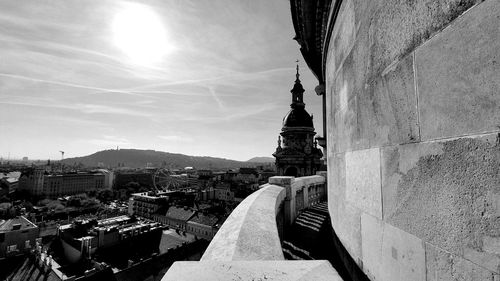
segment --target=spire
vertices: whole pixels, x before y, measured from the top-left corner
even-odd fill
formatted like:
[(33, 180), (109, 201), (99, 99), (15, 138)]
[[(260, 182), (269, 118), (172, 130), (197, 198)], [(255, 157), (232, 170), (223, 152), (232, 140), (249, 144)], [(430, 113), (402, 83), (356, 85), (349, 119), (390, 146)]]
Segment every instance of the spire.
[(300, 78), (299, 69), (299, 63), (298, 65), (299, 60), (297, 58), (296, 63), (297, 63), (296, 68), (296, 72), (297, 70), (296, 75), (296, 81), (294, 82), (300, 82), (299, 76)]
[(304, 89), (299, 78), (300, 77), (299, 70), (299, 63), (298, 65), (299, 60), (296, 60), (297, 65), (296, 66), (296, 78), (294, 86), (292, 90), (291, 89), (292, 97), (292, 102), (291, 106), (292, 108), (299, 107), (304, 107), (303, 98)]

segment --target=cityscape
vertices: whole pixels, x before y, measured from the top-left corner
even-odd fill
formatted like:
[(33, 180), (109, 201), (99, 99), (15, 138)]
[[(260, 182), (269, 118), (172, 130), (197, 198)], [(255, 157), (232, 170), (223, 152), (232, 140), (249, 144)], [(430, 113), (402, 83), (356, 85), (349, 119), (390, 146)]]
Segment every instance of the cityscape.
[(434, 281), (499, 281), (500, 277), (500, 71), (500, 4), (499, 0), (379, 1), (333, 0), (234, 0), (159, 1), (92, 0), (84, 2), (69, 0), (11, 2), (0, 0), (0, 157), (0, 281), (99, 281), (237, 280)]

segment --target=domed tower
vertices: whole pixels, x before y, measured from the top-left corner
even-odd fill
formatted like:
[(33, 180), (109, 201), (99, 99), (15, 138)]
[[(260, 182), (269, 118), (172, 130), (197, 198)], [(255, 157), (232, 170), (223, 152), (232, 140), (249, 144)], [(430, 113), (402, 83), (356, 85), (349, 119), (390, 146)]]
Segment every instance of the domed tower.
[(321, 150), (317, 147), (317, 143), (314, 139), (315, 134), (313, 123), (313, 118), (305, 109), (305, 105), (303, 101), (303, 97), (304, 89), (299, 78), (299, 67), (297, 64), (297, 72), (294, 86), (291, 91), (292, 95), (292, 100), (291, 109), (284, 118), (282, 130), (278, 139), (278, 147), (273, 155), (276, 159), (277, 174), (281, 176), (293, 176), (297, 177), (315, 175), (321, 166), (321, 160), (322, 154)]

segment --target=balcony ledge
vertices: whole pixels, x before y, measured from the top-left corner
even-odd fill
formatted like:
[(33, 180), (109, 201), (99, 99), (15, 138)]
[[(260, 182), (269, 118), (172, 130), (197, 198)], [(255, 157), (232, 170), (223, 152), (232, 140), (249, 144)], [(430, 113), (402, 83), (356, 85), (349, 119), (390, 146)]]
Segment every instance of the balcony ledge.
[(187, 280), (194, 281), (245, 280), (263, 280), (286, 281), (312, 280), (319, 281), (341, 281), (341, 278), (327, 260), (312, 260), (310, 261), (234, 261), (230, 262), (210, 261), (191, 262), (187, 261), (179, 262), (174, 263), (167, 273), (162, 279), (162, 281), (168, 281), (172, 280), (181, 281)]
[(227, 261), (250, 260), (284, 260), (276, 222), (276, 213), (285, 197), (285, 188), (279, 186), (267, 184), (252, 194), (239, 204), (231, 214), (217, 233), (202, 257), (200, 261)]
[[(241, 202), (224, 223), (211, 242), (200, 261), (179, 261), (174, 263), (163, 277), (161, 281), (174, 280), (178, 281), (191, 280), (314, 280), (329, 280), (338, 281), (342, 280), (336, 271), (327, 260), (285, 260), (279, 235), (277, 219), (281, 222), (289, 216), (289, 220), (293, 220), (295, 212), (295, 195), (298, 190), (302, 190), (302, 200), (308, 205), (307, 192), (309, 187), (325, 184), (325, 176), (312, 176), (303, 178), (283, 177), (273, 177), (269, 179), (270, 184), (264, 185)], [(293, 207), (294, 211), (286, 210)]]

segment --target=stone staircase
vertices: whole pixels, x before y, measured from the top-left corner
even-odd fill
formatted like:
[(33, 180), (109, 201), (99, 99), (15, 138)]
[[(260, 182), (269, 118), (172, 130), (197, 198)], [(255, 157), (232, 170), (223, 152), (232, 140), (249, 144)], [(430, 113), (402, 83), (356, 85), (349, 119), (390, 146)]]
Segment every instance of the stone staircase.
[(328, 251), (327, 247), (329, 238), (328, 232), (330, 227), (330, 221), (327, 204), (326, 202), (322, 202), (305, 209), (295, 220), (289, 231), (286, 231), (285, 234), (282, 247), (285, 258), (289, 260), (303, 260), (328, 259)]
[(369, 281), (365, 274), (359, 268), (348, 254), (346, 250), (339, 251), (339, 247), (343, 247), (337, 237), (333, 230), (328, 210), (327, 202), (322, 202), (307, 208), (301, 212), (292, 225), (284, 231), (282, 246), (285, 259), (290, 260), (328, 260), (340, 276), (345, 281)]

